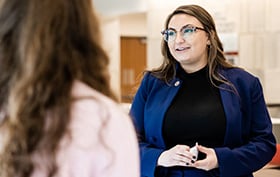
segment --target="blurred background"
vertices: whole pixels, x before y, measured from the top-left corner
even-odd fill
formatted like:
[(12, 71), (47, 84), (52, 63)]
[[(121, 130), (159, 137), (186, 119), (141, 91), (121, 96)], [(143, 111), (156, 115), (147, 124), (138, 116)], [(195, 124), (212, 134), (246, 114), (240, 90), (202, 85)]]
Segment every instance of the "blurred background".
[[(262, 83), (265, 97), (270, 113), (273, 118), (280, 118), (280, 20), (278, 19), (280, 15), (280, 0), (173, 0), (93, 0), (94, 6), (100, 18), (102, 30), (104, 47), (108, 54), (111, 60), (110, 66), (111, 78), (111, 85), (123, 104), (129, 106), (137, 89), (144, 70), (159, 66), (162, 60), (160, 50), (161, 36), (160, 32), (163, 28), (165, 19), (170, 12), (174, 10), (177, 6), (184, 4), (197, 4), (202, 6), (214, 17), (219, 35), (223, 43), (226, 56), (228, 60), (234, 64), (242, 67), (259, 77)], [(274, 125), (280, 124), (280, 119), (273, 119)], [(279, 129), (279, 126), (274, 129)]]

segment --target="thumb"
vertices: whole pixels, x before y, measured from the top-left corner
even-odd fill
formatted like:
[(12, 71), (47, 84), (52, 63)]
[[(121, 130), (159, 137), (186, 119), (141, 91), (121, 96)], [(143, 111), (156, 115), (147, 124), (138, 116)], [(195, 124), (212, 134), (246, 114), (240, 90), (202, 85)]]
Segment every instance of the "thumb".
[(198, 145), (197, 147), (198, 151), (202, 152), (206, 154), (207, 154), (208, 150), (209, 149), (201, 145)]

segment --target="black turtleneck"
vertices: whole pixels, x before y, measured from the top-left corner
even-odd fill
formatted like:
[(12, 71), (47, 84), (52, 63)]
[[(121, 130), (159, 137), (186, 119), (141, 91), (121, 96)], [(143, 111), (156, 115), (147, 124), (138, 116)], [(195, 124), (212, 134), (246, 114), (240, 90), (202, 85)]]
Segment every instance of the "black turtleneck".
[(197, 142), (201, 145), (209, 147), (218, 147), (223, 145), (226, 122), (225, 115), (220, 95), (219, 89), (213, 86), (210, 82), (208, 75), (208, 68), (206, 67), (198, 71), (189, 74), (182, 70), (178, 73), (178, 77), (182, 80), (180, 89), (166, 113), (163, 125), (163, 134), (166, 145), (169, 149), (175, 145), (182, 144), (193, 146)]

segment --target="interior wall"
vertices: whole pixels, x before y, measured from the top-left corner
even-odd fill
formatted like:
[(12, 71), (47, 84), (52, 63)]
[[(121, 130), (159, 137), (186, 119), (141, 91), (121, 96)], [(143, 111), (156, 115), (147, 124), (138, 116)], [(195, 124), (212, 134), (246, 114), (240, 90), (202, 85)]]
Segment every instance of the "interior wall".
[(120, 25), (119, 18), (104, 18), (100, 17), (101, 27), (103, 46), (103, 47), (107, 53), (110, 59), (109, 67), (110, 77), (111, 75), (110, 82), (111, 86), (116, 95), (119, 99), (120, 101), (120, 94), (121, 90), (120, 81)]
[[(147, 1), (143, 0), (130, 1), (130, 3), (136, 3), (130, 9), (127, 5), (117, 4), (109, 11), (118, 10), (120, 6), (123, 11), (119, 15), (115, 15), (115, 20), (104, 23), (108, 30), (105, 36), (107, 43), (106, 47), (109, 52), (114, 64), (111, 68), (115, 78), (113, 83), (114, 87), (118, 87), (120, 81), (115, 77), (119, 76), (119, 65), (117, 65), (119, 58), (119, 36), (138, 36), (147, 35), (147, 67), (152, 68), (160, 65), (162, 59), (160, 51), (161, 36), (160, 32), (163, 28), (164, 22), (167, 15), (176, 7), (183, 4), (197, 4), (202, 6), (208, 10), (214, 17), (220, 37), (224, 38), (225, 34), (230, 34), (231, 38), (225, 38), (225, 48), (237, 48), (238, 52), (236, 59), (238, 65), (246, 69), (259, 77), (262, 83), (266, 100), (270, 104), (280, 104), (280, 84), (279, 80), (280, 70), (280, 21), (277, 19), (280, 15), (280, 1), (276, 0), (226, 0), (222, 1), (194, 0), (151, 0)], [(136, 9), (139, 1), (141, 5)], [(106, 17), (106, 12), (101, 14)], [(123, 10), (125, 6), (127, 9)], [(114, 12), (111, 12), (109, 16)]]
[(132, 13), (132, 14), (138, 12), (145, 12), (147, 8), (147, 0), (92, 0), (93, 4), (97, 11), (97, 12), (103, 16), (110, 17), (114, 17), (125, 14)]
[(122, 15), (119, 17), (120, 23), (120, 34), (121, 36), (130, 37), (146, 37), (147, 35), (147, 24), (146, 13), (140, 12), (136, 13), (132, 13), (128, 15)]
[(267, 103), (272, 104), (280, 104), (280, 84), (279, 80), (280, 70), (280, 36), (280, 22), (277, 18), (279, 17), (280, 13), (278, 9), (280, 8), (280, 1), (274, 0), (264, 0), (260, 1), (250, 0), (228, 0), (217, 3), (217, 1), (198, 0), (180, 1), (173, 1), (166, 4), (162, 3), (159, 7), (154, 5), (159, 3), (159, 0), (149, 0), (150, 3), (147, 8), (148, 48), (148, 67), (151, 68), (158, 66), (161, 62), (160, 46), (161, 38), (160, 32), (162, 29), (167, 15), (176, 7), (180, 5), (194, 3), (202, 6), (214, 17), (220, 37), (226, 34), (237, 35), (236, 39), (224, 40), (224, 45), (231, 45), (232, 40), (237, 43), (236, 47), (238, 51), (237, 61), (237, 65), (246, 69), (259, 77), (263, 85), (264, 92)]

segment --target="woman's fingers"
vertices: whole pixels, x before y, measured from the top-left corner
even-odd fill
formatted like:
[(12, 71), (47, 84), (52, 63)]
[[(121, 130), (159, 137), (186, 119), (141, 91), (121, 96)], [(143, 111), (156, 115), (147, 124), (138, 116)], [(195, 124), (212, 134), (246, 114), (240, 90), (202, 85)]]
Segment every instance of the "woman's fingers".
[(189, 152), (189, 147), (185, 145), (177, 145), (172, 148), (168, 150), (163, 152), (160, 156), (158, 160), (158, 165), (167, 167), (174, 166), (185, 166), (190, 164), (192, 160), (193, 155)]
[(196, 161), (197, 157), (197, 155), (192, 152), (190, 152), (190, 147), (185, 145), (177, 145), (172, 148), (168, 150), (163, 152), (160, 156), (158, 160), (158, 165), (161, 166), (167, 167), (176, 166), (190, 166), (206, 170), (210, 170), (218, 167), (218, 163), (215, 151), (211, 148), (204, 147), (200, 145), (196, 145), (198, 151), (202, 152), (206, 154), (206, 158), (205, 159)]
[(206, 154), (206, 158), (205, 159), (196, 161), (193, 165), (193, 167), (194, 167), (205, 170), (210, 170), (218, 167), (218, 163), (216, 154), (214, 149), (210, 148), (202, 147), (204, 146), (199, 145), (198, 148), (199, 151), (204, 153)]

